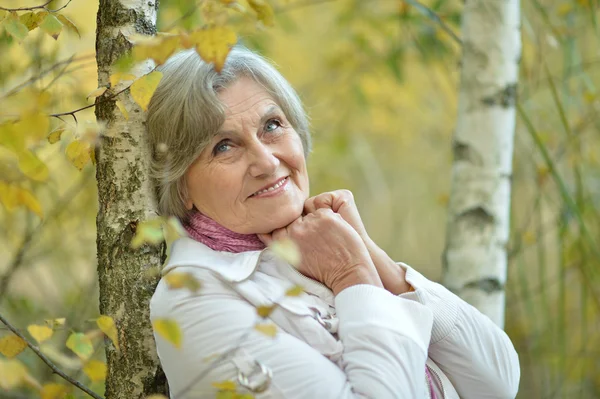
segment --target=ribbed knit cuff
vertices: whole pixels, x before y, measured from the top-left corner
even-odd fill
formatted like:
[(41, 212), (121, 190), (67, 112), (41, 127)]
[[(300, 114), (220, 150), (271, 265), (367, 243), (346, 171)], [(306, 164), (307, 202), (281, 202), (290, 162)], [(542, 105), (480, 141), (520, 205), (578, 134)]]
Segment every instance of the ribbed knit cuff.
[(434, 282), (428, 279), (411, 267), (398, 261), (398, 264), (405, 269), (406, 273), (405, 279), (410, 285), (414, 287), (415, 291), (402, 294), (399, 297), (417, 302), (423, 304), (433, 312), (433, 323), (431, 339), (431, 345), (443, 339), (451, 332), (455, 325), (458, 315), (458, 303), (461, 299), (440, 284)]
[(384, 289), (370, 285), (362, 284), (344, 288), (335, 298), (335, 304), (337, 315), (340, 321), (338, 333), (342, 341), (351, 334), (364, 333), (372, 334), (381, 328), (396, 332), (411, 339), (419, 345), (423, 352), (427, 353), (430, 340), (433, 317), (432, 312), (424, 306), (416, 302), (397, 297)]

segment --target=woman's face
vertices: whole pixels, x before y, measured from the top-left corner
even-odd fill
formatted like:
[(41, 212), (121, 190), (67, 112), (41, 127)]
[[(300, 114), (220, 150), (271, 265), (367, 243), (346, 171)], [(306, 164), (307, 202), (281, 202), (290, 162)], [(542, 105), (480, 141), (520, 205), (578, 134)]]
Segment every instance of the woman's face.
[(260, 233), (269, 233), (290, 223), (300, 216), (309, 193), (309, 182), (301, 140), (278, 105), (263, 87), (250, 78), (241, 77), (217, 95), (225, 106), (225, 121), (217, 134), (185, 174), (188, 196), (186, 206), (189, 210), (194, 206), (201, 212), (232, 231), (245, 234)]

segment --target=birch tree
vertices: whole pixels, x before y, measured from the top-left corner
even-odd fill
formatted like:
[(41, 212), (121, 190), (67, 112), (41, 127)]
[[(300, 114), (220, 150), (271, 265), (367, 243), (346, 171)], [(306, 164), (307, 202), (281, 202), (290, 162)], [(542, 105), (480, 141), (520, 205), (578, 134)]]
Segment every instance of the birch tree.
[(519, 64), (521, 51), (520, 30), (520, 0), (466, 0), (462, 21), (463, 54), (457, 123), (453, 141), (453, 163), (446, 245), (443, 257), (443, 284), (489, 317), (502, 328), (504, 321), (505, 287), (507, 272), (507, 243), (508, 239), (513, 147), (516, 114), (515, 109)]
[[(161, 265), (161, 247), (148, 246), (134, 250), (129, 245), (139, 223), (153, 216), (152, 196), (146, 166), (146, 147), (144, 143), (144, 114), (127, 89), (114, 97), (121, 87), (114, 77), (117, 73), (114, 66), (116, 61), (131, 50), (132, 44), (129, 38), (134, 34), (152, 35), (156, 33), (156, 15), (158, 3), (152, 1), (100, 0), (97, 21), (97, 38), (96, 43), (99, 87), (111, 88), (102, 96), (97, 99), (96, 118), (106, 126), (96, 153), (99, 208), (97, 219), (97, 248), (101, 314), (113, 317), (117, 326), (120, 349), (108, 342), (106, 349), (108, 372), (106, 380), (106, 398), (141, 398), (151, 393), (161, 392), (164, 382), (161, 378), (149, 316), (149, 300), (154, 290), (153, 284), (145, 276), (145, 271)], [(139, 65), (134, 74), (140, 76), (152, 70), (152, 65), (147, 62)]]

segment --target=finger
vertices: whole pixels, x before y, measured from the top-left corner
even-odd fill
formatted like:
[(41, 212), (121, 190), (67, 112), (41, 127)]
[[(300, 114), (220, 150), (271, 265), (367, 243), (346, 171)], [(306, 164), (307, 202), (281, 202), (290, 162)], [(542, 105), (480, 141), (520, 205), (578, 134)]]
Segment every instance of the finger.
[(267, 246), (269, 246), (274, 240), (272, 236), (272, 233), (268, 233), (262, 234), (258, 233), (260, 234), (257, 234), (258, 238)]
[(331, 208), (333, 204), (334, 196), (332, 192), (326, 192), (310, 198), (306, 200), (304, 205), (304, 209), (307, 214), (312, 213), (321, 208)]

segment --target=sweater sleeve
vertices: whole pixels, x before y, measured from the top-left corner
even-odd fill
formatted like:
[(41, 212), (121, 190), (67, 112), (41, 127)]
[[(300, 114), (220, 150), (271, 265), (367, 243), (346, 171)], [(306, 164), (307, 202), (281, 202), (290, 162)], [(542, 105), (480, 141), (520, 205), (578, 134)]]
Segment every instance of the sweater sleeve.
[(406, 271), (406, 281), (416, 290), (399, 296), (405, 299), (409, 299), (424, 305), (432, 311), (434, 317), (429, 355), (439, 366), (447, 376), (463, 399), (506, 399), (513, 398), (517, 395), (520, 377), (520, 367), (517, 353), (508, 335), (486, 316), (441, 285), (427, 279), (411, 267), (402, 263), (400, 264)]
[(426, 395), (425, 365), (433, 318), (430, 310), (416, 302), (397, 297), (380, 288), (366, 285), (351, 286), (339, 293), (335, 299), (339, 322), (339, 337), (344, 346), (340, 367), (304, 342), (279, 329), (274, 339), (268, 337), (253, 329), (257, 321), (256, 309), (218, 281), (203, 278), (202, 291), (197, 295), (181, 290), (168, 290), (164, 283), (160, 283), (151, 302), (151, 320), (168, 318), (179, 323), (183, 337), (182, 347), (178, 349), (154, 332), (159, 357), (169, 382), (172, 398), (214, 398), (217, 391), (213, 383), (224, 381), (236, 381), (240, 362), (235, 358), (257, 361), (272, 371), (272, 378), (266, 392), (254, 394), (256, 399), (363, 398), (420, 398)]

